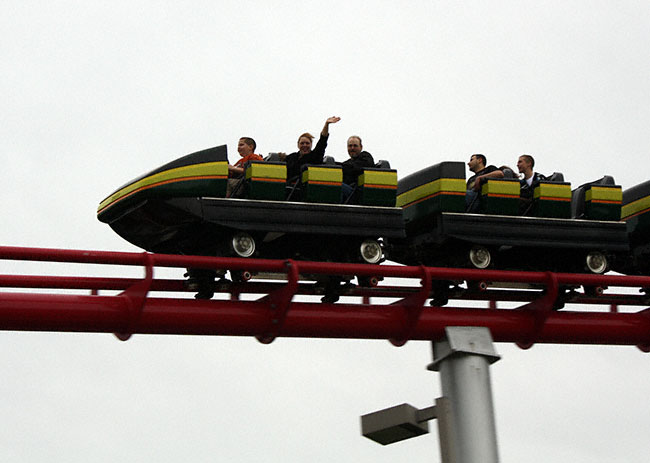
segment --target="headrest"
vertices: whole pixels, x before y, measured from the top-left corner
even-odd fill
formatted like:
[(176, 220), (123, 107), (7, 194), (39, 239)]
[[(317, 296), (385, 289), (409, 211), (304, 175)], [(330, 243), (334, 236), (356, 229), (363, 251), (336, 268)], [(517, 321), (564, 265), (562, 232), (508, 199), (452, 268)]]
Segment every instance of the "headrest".
[(280, 153), (276, 152), (270, 152), (264, 159), (265, 161), (274, 162), (283, 162), (280, 158)]

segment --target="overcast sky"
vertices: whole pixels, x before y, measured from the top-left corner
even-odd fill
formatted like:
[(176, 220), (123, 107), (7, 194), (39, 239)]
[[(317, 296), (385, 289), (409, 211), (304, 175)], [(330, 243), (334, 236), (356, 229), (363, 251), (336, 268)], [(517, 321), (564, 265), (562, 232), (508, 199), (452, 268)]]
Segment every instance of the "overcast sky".
[[(2, 245), (137, 251), (96, 219), (97, 204), (120, 185), (183, 154), (226, 143), (233, 161), (239, 136), (255, 137), (259, 152), (293, 151), (300, 132), (318, 133), (328, 115), (343, 118), (332, 127), (327, 154), (344, 161), (346, 137), (357, 133), (376, 159), (388, 159), (402, 176), (443, 160), (467, 160), (472, 152), (485, 152), (490, 163), (514, 165), (519, 154), (532, 153), (542, 174), (560, 170), (574, 186), (610, 174), (626, 189), (647, 179), (650, 148), (650, 4), (646, 1), (521, 1), (301, 2), (187, 1), (42, 2), (5, 0), (0, 6), (2, 205), (4, 219), (0, 234)], [(436, 433), (384, 448), (360, 436), (359, 415), (406, 401), (423, 409), (441, 394), (438, 373), (427, 372), (431, 346), (417, 341), (397, 349), (385, 341), (299, 340), (279, 339), (265, 346), (251, 338), (135, 336), (125, 344), (108, 334), (0, 333), (0, 460), (9, 461), (85, 462), (90, 461), (194, 461), (439, 462)], [(502, 359), (491, 368), (501, 460), (512, 462), (642, 462), (650, 452), (650, 357), (631, 347), (535, 346), (526, 352), (506, 343), (496, 345)], [(0, 274), (11, 273), (14, 265), (0, 261)]]

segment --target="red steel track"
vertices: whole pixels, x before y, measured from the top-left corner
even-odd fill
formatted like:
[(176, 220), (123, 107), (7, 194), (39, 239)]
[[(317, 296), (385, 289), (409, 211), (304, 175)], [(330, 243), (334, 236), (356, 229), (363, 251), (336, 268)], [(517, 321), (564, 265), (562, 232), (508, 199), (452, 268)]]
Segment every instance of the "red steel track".
[[(650, 277), (485, 270), (250, 259), (14, 247), (0, 247), (0, 259), (8, 261), (30, 261), (143, 267), (143, 278), (67, 276), (13, 274), (0, 276), (0, 330), (90, 332), (109, 332), (126, 341), (134, 333), (254, 336), (265, 344), (280, 336), (292, 337), (387, 339), (399, 346), (410, 340), (435, 340), (443, 338), (445, 326), (481, 326), (489, 328), (495, 342), (513, 342), (524, 348), (540, 343), (636, 345), (646, 353), (650, 349)], [(154, 268), (200, 268), (282, 274), (282, 281), (268, 282), (254, 279), (241, 284), (222, 280), (215, 285), (215, 292), (229, 295), (229, 299), (195, 300), (183, 279), (154, 279)], [(340, 275), (381, 277), (392, 284), (373, 287), (342, 285), (339, 291), (344, 301), (336, 303), (322, 303), (319, 298), (302, 296), (323, 294), (323, 289), (314, 280)], [(465, 301), (490, 301), (490, 308), (437, 306), (447, 299), (453, 304)], [(508, 301), (510, 308), (497, 308), (497, 302)], [(440, 291), (449, 282), (453, 282), (448, 294)]]

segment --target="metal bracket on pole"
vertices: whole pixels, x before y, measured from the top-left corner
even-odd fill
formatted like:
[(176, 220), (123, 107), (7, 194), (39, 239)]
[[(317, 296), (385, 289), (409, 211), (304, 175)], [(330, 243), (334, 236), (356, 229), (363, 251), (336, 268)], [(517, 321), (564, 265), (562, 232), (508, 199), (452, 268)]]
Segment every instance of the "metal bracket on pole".
[(438, 425), (440, 448), (443, 463), (455, 463), (453, 439), (453, 419), (448, 399), (444, 397), (436, 398), (436, 405), (422, 409), (418, 409), (406, 403), (361, 416), (362, 435), (382, 445), (386, 445), (429, 433), (428, 421), (437, 419)]

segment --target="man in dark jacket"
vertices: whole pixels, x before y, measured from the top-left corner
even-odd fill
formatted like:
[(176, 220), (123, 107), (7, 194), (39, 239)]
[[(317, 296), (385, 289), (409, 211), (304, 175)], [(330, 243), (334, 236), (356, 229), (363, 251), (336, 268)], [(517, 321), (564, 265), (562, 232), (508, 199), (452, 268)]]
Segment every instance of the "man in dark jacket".
[(364, 168), (374, 167), (374, 160), (371, 154), (363, 150), (362, 142), (359, 136), (354, 135), (348, 138), (347, 144), (347, 148), (350, 158), (341, 164), (343, 177), (342, 194), (342, 200), (345, 201), (352, 193), (354, 188), (353, 185), (357, 183), (359, 175), (363, 173)]
[(492, 165), (486, 165), (487, 163), (486, 156), (482, 154), (473, 154), (467, 164), (470, 170), (474, 175), (469, 178), (467, 182), (466, 201), (466, 211), (474, 213), (479, 211), (480, 197), (480, 189), (483, 182), (489, 178), (503, 178), (504, 176), (503, 172), (499, 169)]
[(356, 183), (358, 176), (363, 173), (364, 168), (369, 167), (374, 167), (374, 160), (371, 154), (363, 150), (362, 142), (360, 136), (350, 136), (347, 142), (347, 148), (350, 158), (342, 163), (341, 164), (343, 171), (343, 183), (350, 185)]

